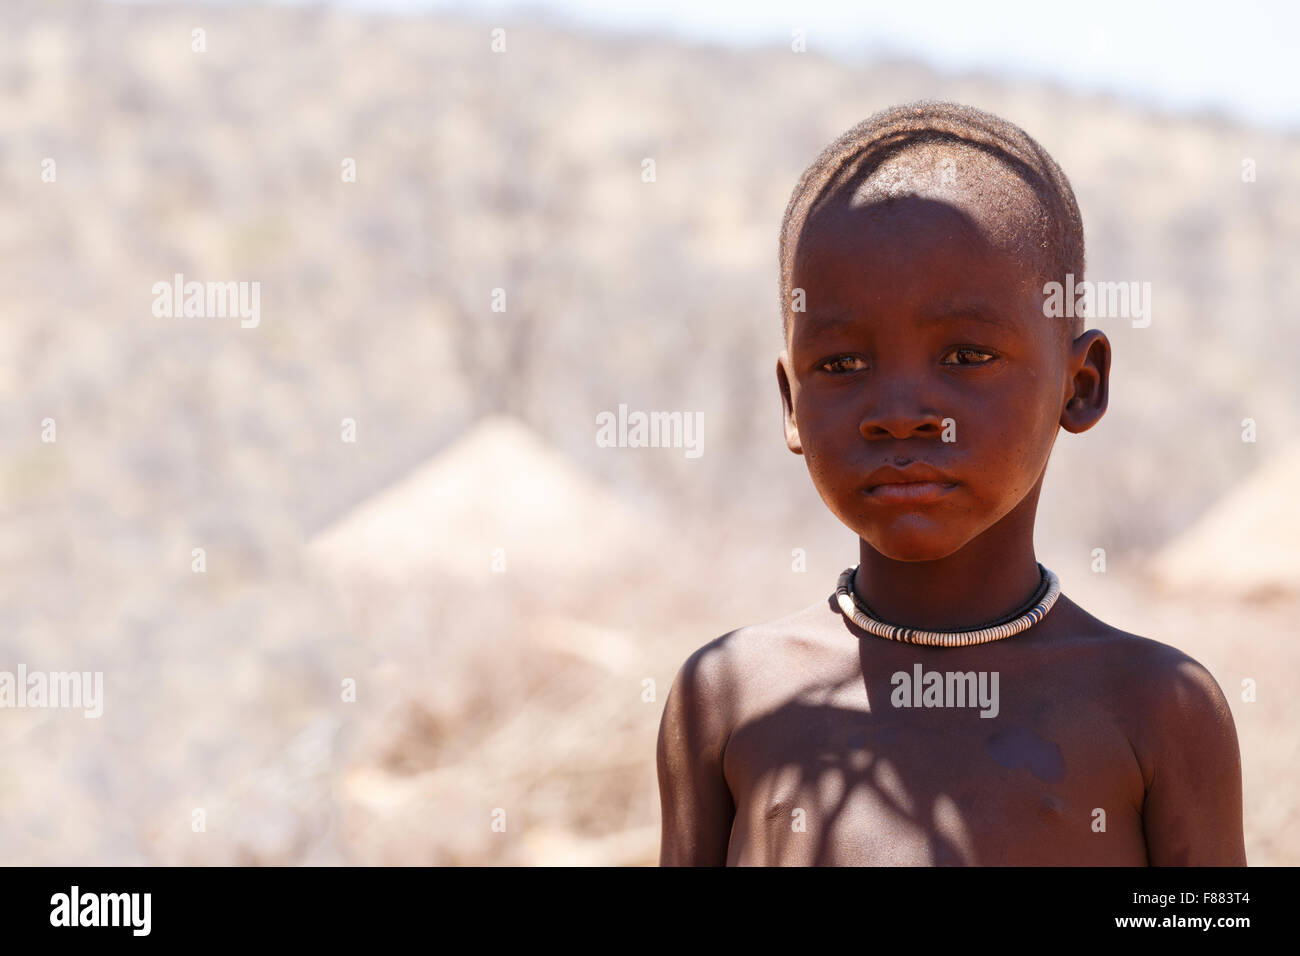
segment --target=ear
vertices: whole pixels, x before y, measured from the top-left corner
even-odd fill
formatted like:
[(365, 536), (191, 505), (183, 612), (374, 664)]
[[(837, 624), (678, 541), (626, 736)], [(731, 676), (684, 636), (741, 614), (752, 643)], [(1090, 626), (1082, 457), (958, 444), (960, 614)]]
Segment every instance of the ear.
[(1098, 330), (1088, 330), (1073, 341), (1067, 363), (1070, 378), (1060, 419), (1060, 426), (1073, 434), (1088, 430), (1103, 416), (1107, 408), (1111, 347), (1104, 333)]
[(787, 350), (782, 350), (778, 357), (777, 370), (778, 381), (783, 405), (784, 423), (784, 429), (787, 446), (791, 452), (802, 456), (803, 452), (794, 415), (788, 371), (789, 358)]

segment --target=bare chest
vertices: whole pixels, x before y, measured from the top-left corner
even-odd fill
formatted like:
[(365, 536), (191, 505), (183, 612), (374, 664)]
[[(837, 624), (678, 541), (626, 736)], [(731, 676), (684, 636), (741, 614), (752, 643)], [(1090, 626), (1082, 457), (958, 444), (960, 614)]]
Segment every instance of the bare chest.
[(1141, 776), (1122, 728), (1093, 702), (1035, 688), (1028, 682), (996, 687), (965, 684), (973, 692), (959, 695), (956, 688), (916, 687), (882, 679), (813, 687), (775, 706), (755, 709), (737, 724), (725, 749), (724, 770), (737, 809), (728, 854), (729, 865), (1143, 865), (1146, 861), (1140, 814)]

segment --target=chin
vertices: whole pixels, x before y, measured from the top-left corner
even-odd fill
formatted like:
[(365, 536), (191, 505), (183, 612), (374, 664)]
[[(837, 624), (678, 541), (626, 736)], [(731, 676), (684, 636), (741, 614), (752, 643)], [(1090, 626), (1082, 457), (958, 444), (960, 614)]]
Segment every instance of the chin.
[(862, 536), (868, 543), (883, 556), (895, 561), (906, 562), (925, 562), (942, 560), (959, 550), (962, 545), (940, 541), (921, 539), (899, 539), (887, 537), (883, 539)]
[(970, 538), (955, 533), (951, 526), (939, 527), (926, 522), (921, 526), (908, 526), (908, 521), (894, 523), (885, 529), (875, 526), (858, 530), (858, 536), (882, 555), (892, 560), (906, 562), (922, 562), (942, 560), (957, 552), (969, 542)]

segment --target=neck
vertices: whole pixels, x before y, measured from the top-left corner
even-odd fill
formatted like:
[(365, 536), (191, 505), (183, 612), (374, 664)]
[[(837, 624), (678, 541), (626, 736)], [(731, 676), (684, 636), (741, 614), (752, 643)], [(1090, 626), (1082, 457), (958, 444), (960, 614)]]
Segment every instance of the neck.
[(920, 629), (945, 631), (981, 627), (1017, 609), (1034, 594), (1041, 582), (1033, 545), (1033, 528), (1038, 486), (1013, 511), (958, 551), (939, 560), (904, 562), (885, 557), (864, 540), (860, 541), (860, 564), (853, 591), (875, 612), (887, 622)]

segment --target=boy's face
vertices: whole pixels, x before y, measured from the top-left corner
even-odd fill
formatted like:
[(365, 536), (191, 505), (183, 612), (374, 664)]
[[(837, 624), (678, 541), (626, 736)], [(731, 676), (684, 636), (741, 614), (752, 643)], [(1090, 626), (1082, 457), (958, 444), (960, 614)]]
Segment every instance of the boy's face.
[[(793, 287), (805, 290), (806, 312), (793, 313), (778, 367), (790, 449), (804, 455), (816, 488), (834, 515), (881, 553), (898, 561), (938, 560), (951, 554), (1004, 518), (1033, 491), (1032, 509), (1059, 424), (1088, 428), (1105, 409), (1104, 369), (1096, 417), (1083, 424), (1062, 420), (1077, 405), (1073, 381), (1079, 360), (1058, 320), (1043, 315), (1041, 265), (1033, 258), (1032, 231), (1006, 227), (1017, 212), (1003, 202), (995, 216), (989, 201), (949, 188), (936, 195), (910, 195), (832, 202), (807, 223), (794, 252)], [(879, 473), (887, 465), (903, 474)]]

